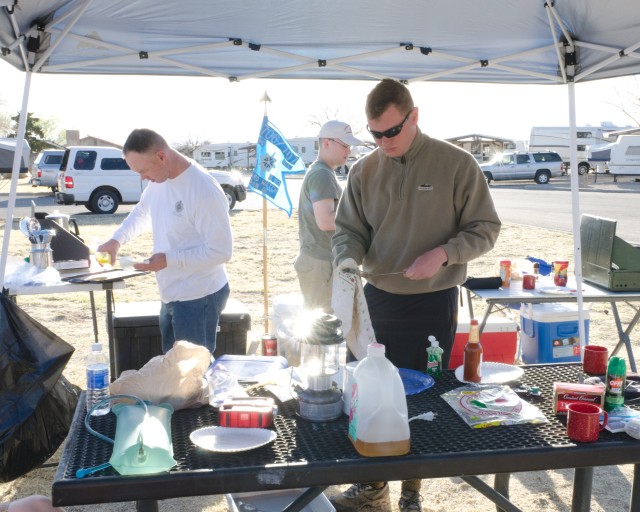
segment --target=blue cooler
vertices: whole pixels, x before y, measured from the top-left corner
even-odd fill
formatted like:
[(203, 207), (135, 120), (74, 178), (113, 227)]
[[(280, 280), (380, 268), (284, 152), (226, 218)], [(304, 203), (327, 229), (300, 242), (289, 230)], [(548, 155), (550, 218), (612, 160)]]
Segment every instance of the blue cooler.
[[(579, 317), (577, 305), (561, 303), (545, 303), (543, 304), (522, 304), (520, 312), (521, 324), (520, 342), (523, 362), (527, 364), (540, 363), (554, 363), (577, 362), (581, 361), (579, 337)], [(585, 323), (585, 345), (588, 344), (589, 322), (589, 311), (584, 309)]]

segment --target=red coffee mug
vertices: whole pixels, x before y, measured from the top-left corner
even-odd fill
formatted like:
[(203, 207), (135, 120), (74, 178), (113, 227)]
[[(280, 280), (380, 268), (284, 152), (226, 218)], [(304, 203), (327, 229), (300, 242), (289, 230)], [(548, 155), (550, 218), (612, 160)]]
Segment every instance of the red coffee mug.
[[(568, 405), (567, 422), (567, 434), (569, 438), (577, 442), (594, 442), (598, 440), (599, 434), (606, 426), (608, 421), (608, 414), (598, 406), (590, 403), (581, 403), (572, 403)], [(604, 421), (600, 424), (600, 416), (604, 414)]]
[(607, 370), (607, 366), (609, 354), (607, 347), (592, 345), (587, 345), (584, 347), (583, 360), (583, 371), (588, 374), (593, 375), (605, 375)]
[(530, 274), (527, 274), (523, 275), (523, 289), (535, 289), (535, 276)]

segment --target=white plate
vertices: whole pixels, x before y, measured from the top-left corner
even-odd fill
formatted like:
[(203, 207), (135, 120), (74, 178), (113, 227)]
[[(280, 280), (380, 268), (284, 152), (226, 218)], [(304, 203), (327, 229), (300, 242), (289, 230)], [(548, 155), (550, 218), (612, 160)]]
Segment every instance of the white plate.
[(205, 427), (192, 432), (190, 436), (191, 441), (198, 446), (207, 450), (218, 452), (239, 452), (254, 449), (267, 444), (276, 439), (277, 435), (275, 431), (259, 428), (237, 428), (215, 426), (211, 427)]
[(543, 287), (538, 289), (539, 293), (554, 295), (569, 295), (573, 294), (577, 292), (577, 290), (569, 287)]
[[(483, 362), (481, 368), (482, 376), (480, 384), (500, 384), (518, 380), (524, 373), (522, 368), (512, 365), (496, 362)], [(467, 382), (463, 380), (464, 370), (464, 366), (462, 365), (455, 370), (455, 377), (461, 382)]]
[(119, 256), (119, 260), (120, 264), (123, 269), (133, 269), (134, 264), (143, 263), (148, 263), (148, 260), (138, 260), (134, 258), (125, 256)]

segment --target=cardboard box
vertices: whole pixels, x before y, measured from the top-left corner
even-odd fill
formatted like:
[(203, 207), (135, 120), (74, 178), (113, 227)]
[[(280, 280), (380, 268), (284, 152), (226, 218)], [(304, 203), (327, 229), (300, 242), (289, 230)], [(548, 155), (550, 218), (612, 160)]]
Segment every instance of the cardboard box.
[[(546, 303), (542, 304), (522, 304), (521, 309), (521, 331), (520, 338), (523, 363), (527, 364), (548, 363), (581, 362), (581, 358), (578, 319), (578, 307), (572, 304), (560, 303)], [(589, 320), (589, 312), (585, 309), (586, 328), (584, 345), (588, 344)]]
[[(117, 378), (123, 370), (139, 369), (153, 357), (162, 354), (162, 346), (158, 319), (160, 308), (160, 301), (149, 301), (147, 302), (124, 302), (116, 304), (113, 315), (114, 371), (113, 379)], [(251, 329), (251, 318), (247, 308), (242, 302), (230, 298), (220, 317), (214, 358), (224, 354), (246, 354), (247, 334)]]
[[(481, 342), (483, 349), (483, 361), (500, 362), (514, 365), (517, 349), (517, 324), (508, 318), (494, 315), (489, 317), (481, 336)], [(464, 309), (460, 307), (457, 330), (449, 363), (449, 369), (455, 369), (463, 364), (464, 348), (468, 339), (470, 320)]]
[(602, 384), (594, 385), (560, 382), (555, 382), (553, 386), (554, 392), (554, 397), (553, 410), (555, 414), (566, 414), (568, 405), (572, 403), (590, 403), (602, 407), (604, 406), (605, 386)]

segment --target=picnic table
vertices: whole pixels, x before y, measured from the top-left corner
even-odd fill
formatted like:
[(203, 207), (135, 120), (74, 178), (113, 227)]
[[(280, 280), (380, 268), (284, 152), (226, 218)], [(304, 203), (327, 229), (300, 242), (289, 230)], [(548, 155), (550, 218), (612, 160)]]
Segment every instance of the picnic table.
[[(143, 476), (122, 476), (111, 468), (80, 479), (76, 477), (76, 470), (103, 464), (109, 460), (112, 446), (90, 434), (84, 426), (85, 402), (80, 400), (52, 487), (52, 498), (55, 506), (135, 501), (140, 511), (158, 511), (157, 500), (180, 497), (302, 488), (308, 488), (307, 492), (289, 508), (288, 512), (298, 510), (329, 486), (349, 483), (420, 478), (460, 477), (506, 511), (520, 510), (508, 500), (509, 474), (517, 472), (575, 468), (572, 511), (590, 510), (591, 485), (594, 466), (634, 464), (634, 479), (630, 499), (630, 510), (640, 510), (640, 484), (638, 466), (640, 459), (640, 443), (624, 433), (601, 432), (599, 442), (584, 444), (572, 442), (566, 435), (566, 419), (553, 414), (553, 382), (577, 382), (583, 375), (579, 364), (525, 365), (523, 376), (512, 387), (539, 386), (542, 398), (535, 403), (548, 419), (548, 423), (515, 425), (476, 429), (469, 427), (441, 397), (443, 393), (461, 386), (453, 371), (445, 371), (430, 389), (407, 397), (409, 417), (430, 411), (436, 413), (435, 421), (411, 421), (411, 451), (405, 456), (368, 458), (359, 455), (347, 437), (348, 419), (346, 415), (335, 421), (324, 423), (309, 422), (297, 416), (294, 401), (283, 402), (271, 428), (278, 434), (274, 442), (252, 450), (235, 453), (222, 453), (204, 450), (192, 443), (189, 436), (195, 429), (218, 424), (217, 411), (210, 406), (174, 412), (172, 419), (173, 450), (177, 465), (168, 472)], [(96, 430), (113, 438), (116, 418), (110, 414), (91, 421)], [(485, 484), (477, 475), (496, 474), (494, 487)]]

